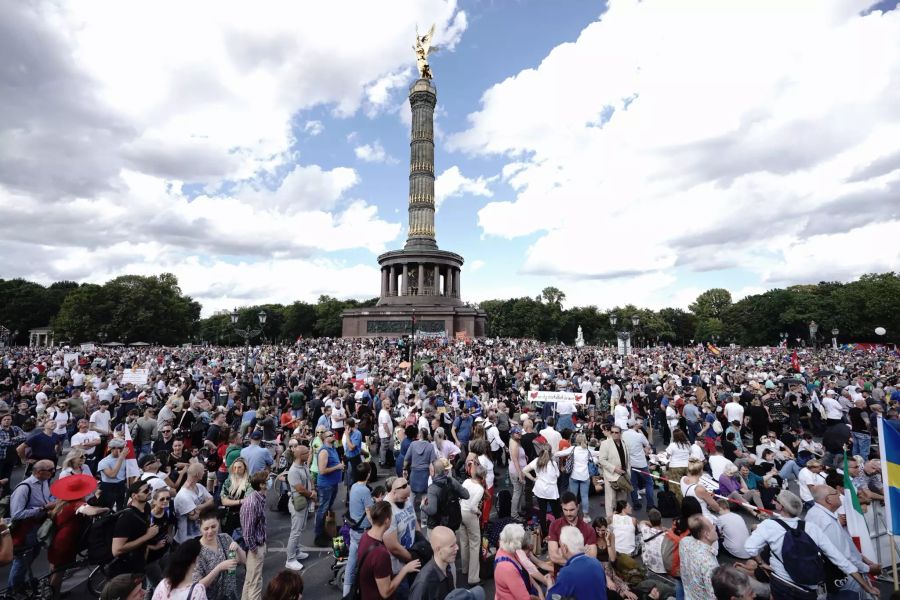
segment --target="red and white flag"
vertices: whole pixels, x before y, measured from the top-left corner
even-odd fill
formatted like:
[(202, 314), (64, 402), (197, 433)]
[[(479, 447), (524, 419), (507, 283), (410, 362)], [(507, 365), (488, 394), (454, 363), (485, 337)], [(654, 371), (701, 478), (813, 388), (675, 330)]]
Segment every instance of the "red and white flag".
[(126, 477), (140, 477), (141, 471), (137, 462), (137, 454), (135, 450), (133, 440), (130, 433), (130, 429), (127, 423), (123, 426), (126, 446), (125, 450), (127, 458), (125, 462), (126, 472)]
[(801, 371), (801, 367), (798, 354), (795, 349), (792, 354), (791, 361), (792, 368), (798, 373)]
[(847, 523), (847, 529), (855, 545), (862, 555), (873, 561), (877, 558), (864, 515), (854, 486), (850, 478), (847, 455), (845, 451), (843, 468), (844, 474), (844, 491), (843, 502)]

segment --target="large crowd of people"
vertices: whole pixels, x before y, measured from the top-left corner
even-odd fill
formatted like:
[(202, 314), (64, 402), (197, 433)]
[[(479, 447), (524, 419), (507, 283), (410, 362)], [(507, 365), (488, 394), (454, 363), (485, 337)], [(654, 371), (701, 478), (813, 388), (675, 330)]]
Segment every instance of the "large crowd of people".
[[(525, 340), (417, 340), (414, 346), (383, 339), (301, 339), (291, 346), (261, 346), (253, 349), (124, 347), (7, 348), (0, 350), (0, 482), (8, 523), (0, 524), (0, 563), (11, 562), (7, 594), (27, 595), (33, 580), (32, 563), (46, 549), (52, 594), (59, 597), (64, 573), (83, 557), (104, 568), (104, 598), (297, 600), (303, 592), (303, 534), (312, 526), (315, 546), (348, 550), (340, 596), (368, 600), (548, 599), (703, 600), (759, 597), (813, 599), (821, 589), (831, 598), (876, 594), (877, 557), (861, 555), (848, 532), (843, 499), (847, 480), (864, 509), (881, 502), (885, 493), (877, 451), (877, 417), (900, 426), (900, 356), (886, 347), (855, 350), (765, 348), (651, 347), (620, 357), (613, 348), (554, 345)], [(267, 582), (263, 576), (273, 503), (290, 515), (284, 571)]]

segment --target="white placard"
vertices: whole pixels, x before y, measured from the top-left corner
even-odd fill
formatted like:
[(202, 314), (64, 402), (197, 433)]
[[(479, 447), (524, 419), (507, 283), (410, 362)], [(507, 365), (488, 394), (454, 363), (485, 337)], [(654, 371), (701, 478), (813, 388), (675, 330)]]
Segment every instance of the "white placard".
[(129, 383), (136, 385), (146, 385), (148, 381), (148, 376), (149, 372), (148, 369), (124, 369), (121, 381), (123, 385)]
[(553, 391), (532, 391), (528, 393), (528, 400), (534, 402), (556, 403), (565, 402), (584, 403), (586, 399), (584, 394), (580, 393)]
[(78, 353), (64, 353), (64, 365), (77, 364), (79, 355)]
[(369, 377), (368, 365), (363, 367), (356, 367), (355, 372), (355, 378), (360, 380), (364, 380)]
[(83, 352), (90, 352), (94, 351), (95, 347), (96, 346), (92, 343), (84, 343), (80, 345), (80, 347)]

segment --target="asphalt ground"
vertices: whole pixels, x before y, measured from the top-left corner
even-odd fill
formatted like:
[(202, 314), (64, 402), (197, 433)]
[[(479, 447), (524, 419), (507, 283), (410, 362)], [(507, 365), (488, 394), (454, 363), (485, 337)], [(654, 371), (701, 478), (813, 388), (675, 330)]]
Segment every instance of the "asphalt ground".
[[(304, 597), (316, 600), (338, 600), (343, 596), (338, 585), (330, 585), (329, 580), (333, 578), (335, 560), (331, 548), (316, 547), (313, 540), (314, 515), (310, 514), (301, 541), (303, 545), (301, 550), (308, 553), (309, 557), (303, 561)], [(267, 513), (267, 553), (263, 571), (265, 583), (285, 568), (287, 542), (290, 531), (290, 515), (272, 510), (277, 498), (273, 495), (268, 499), (270, 509)], [(91, 569), (73, 570), (63, 584), (63, 592), (66, 597), (75, 600), (92, 598), (85, 584)], [(46, 559), (46, 552), (42, 551), (31, 568), (36, 578), (49, 573), (49, 565)], [(593, 517), (605, 514), (602, 493), (590, 497), (590, 513)], [(340, 523), (345, 510), (346, 489), (343, 485), (333, 506)], [(882, 564), (890, 565), (890, 536), (881, 536), (879, 546), (882, 551)], [(881, 596), (886, 599), (893, 590), (889, 569), (880, 581)], [(497, 491), (509, 487), (505, 467), (496, 470), (497, 478), (495, 485)], [(5, 589), (10, 569), (8, 565), (0, 568), (0, 590)], [(486, 593), (486, 598), (493, 598), (493, 579), (485, 579), (482, 585)], [(760, 522), (757, 518), (741, 510), (737, 510), (750, 527)], [(378, 483), (382, 485), (391, 471), (380, 467)], [(646, 508), (634, 511), (633, 516), (639, 519), (647, 519)], [(22, 477), (23, 471), (20, 467), (13, 474), (13, 481), (18, 482)], [(458, 573), (458, 587), (467, 587), (465, 577)], [(872, 518), (873, 514), (868, 514), (870, 531), (874, 531)], [(671, 526), (672, 519), (663, 519), (663, 526)], [(719, 557), (722, 562), (727, 562), (723, 551)], [(790, 489), (796, 493), (796, 483), (792, 482)]]

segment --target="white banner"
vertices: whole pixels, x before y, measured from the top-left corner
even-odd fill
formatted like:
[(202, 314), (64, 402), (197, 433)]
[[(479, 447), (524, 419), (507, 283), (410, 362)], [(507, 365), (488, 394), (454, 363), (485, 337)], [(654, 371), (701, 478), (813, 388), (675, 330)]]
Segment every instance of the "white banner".
[(586, 399), (584, 394), (579, 393), (552, 391), (532, 391), (528, 393), (528, 399), (533, 402), (558, 403), (563, 402), (585, 403)]
[(355, 378), (362, 380), (367, 379), (369, 376), (368, 366), (363, 367), (357, 367), (355, 370)]
[(433, 339), (446, 338), (447, 336), (446, 331), (431, 332), (421, 331), (417, 331), (416, 336), (420, 338)]
[(92, 343), (85, 343), (80, 345), (81, 350), (84, 352), (91, 352), (95, 349), (95, 345)]
[(71, 365), (77, 364), (79, 355), (78, 353), (64, 353), (64, 365), (68, 366)]
[(149, 373), (148, 369), (124, 369), (121, 381), (123, 385), (129, 383), (136, 385), (146, 385), (148, 381), (148, 377)]

